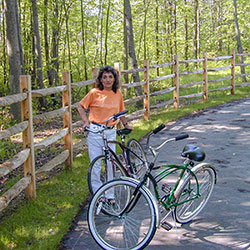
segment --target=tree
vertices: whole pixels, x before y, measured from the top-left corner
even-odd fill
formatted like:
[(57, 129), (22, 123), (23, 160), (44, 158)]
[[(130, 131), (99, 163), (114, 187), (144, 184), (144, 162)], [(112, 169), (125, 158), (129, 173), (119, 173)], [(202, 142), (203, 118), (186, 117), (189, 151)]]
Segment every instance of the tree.
[[(238, 22), (237, 5), (237, 0), (234, 0), (234, 14), (235, 26), (237, 42), (237, 49), (239, 54), (242, 54), (243, 52), (241, 40), (240, 31)], [(239, 67), (241, 68), (241, 74), (245, 74), (245, 67), (243, 66)], [(244, 64), (244, 60), (243, 56), (240, 56), (239, 59), (240, 59), (240, 63), (243, 64)], [(244, 82), (246, 82), (246, 78), (244, 75), (242, 78)]]
[(71, 72), (72, 68), (71, 63), (72, 65), (71, 60), (71, 50), (70, 37), (69, 32), (70, 34), (69, 27), (69, 21), (71, 5), (73, 3), (66, 4), (64, 0), (63, 4), (65, 15), (66, 32), (65, 37), (66, 35), (66, 43), (65, 41), (66, 45), (67, 43), (68, 55), (69, 71)]
[[(35, 65), (34, 69), (37, 81), (37, 84), (38, 88), (42, 89), (44, 87), (43, 82), (42, 60), (41, 49), (40, 37), (39, 26), (38, 15), (37, 8), (37, 4), (36, 0), (32, 0), (33, 18), (33, 28), (34, 46), (34, 55), (35, 53), (34, 60), (34, 65)], [(39, 98), (39, 101), (42, 108), (44, 105), (44, 98)]]
[[(131, 68), (134, 69), (138, 69), (138, 65), (135, 52), (135, 48), (133, 31), (132, 16), (131, 11), (130, 0), (124, 0), (124, 7), (125, 23), (125, 27), (127, 35), (128, 43), (128, 48), (130, 60)], [(139, 73), (137, 72), (135, 73), (133, 73), (133, 78), (134, 82), (139, 82), (140, 80)], [(142, 90), (140, 86), (139, 86), (135, 88), (135, 91), (137, 96), (142, 95)]]
[(51, 55), (52, 59), (50, 63), (50, 78), (49, 78), (51, 82), (50, 83), (51, 86), (55, 85), (56, 87), (58, 84), (58, 80), (59, 60), (59, 44), (60, 28), (62, 23), (62, 19), (61, 15), (59, 18), (59, 5), (58, 0), (56, 0), (53, 5), (53, 14), (52, 33), (52, 51)]
[[(197, 59), (199, 55), (199, 49), (200, 51), (199, 44), (199, 0), (195, 0), (194, 3), (194, 31), (193, 29), (194, 33), (193, 42), (194, 42), (193, 46), (194, 52), (194, 58)], [(197, 64), (196, 65), (197, 67)]]
[(2, 72), (3, 86), (0, 85), (0, 96), (3, 95), (3, 94), (9, 86), (7, 78), (7, 69), (8, 71), (7, 64), (7, 60), (6, 52), (7, 54), (6, 47), (6, 32), (5, 21), (3, 16), (4, 8), (4, 4), (2, 1), (1, 11), (0, 22), (0, 35), (2, 38), (2, 47), (1, 51), (2, 55)]
[[(84, 14), (83, 4), (83, 0), (81, 0), (81, 33), (82, 45), (82, 49), (84, 60), (84, 79), (86, 80), (88, 79), (87, 70), (86, 49), (86, 43), (85, 34), (86, 30), (85, 32)], [(88, 92), (88, 86), (86, 86), (87, 90)]]
[[(189, 44), (188, 37), (189, 39), (188, 24), (188, 16), (187, 11), (185, 11), (184, 16), (184, 24), (185, 36), (185, 40), (184, 57), (186, 61), (188, 58)], [(186, 10), (187, 6), (187, 0), (184, 0), (185, 8)], [(188, 65), (190, 64), (186, 63), (185, 65), (187, 70), (188, 70)]]
[[(9, 0), (4, 0), (4, 7), (6, 15), (7, 42), (7, 51), (9, 60), (10, 72), (10, 93), (15, 94), (20, 92), (19, 79), (20, 75), (24, 73), (23, 62), (22, 51), (20, 26), (17, 1)], [(16, 120), (20, 121), (21, 119), (20, 103), (15, 104), (11, 105), (11, 113)]]
[[(155, 17), (156, 15), (155, 31), (156, 37), (155, 35), (156, 47), (156, 63), (159, 64), (159, 50), (160, 52), (159, 45), (159, 15), (158, 11), (159, 13), (159, 8), (158, 1), (156, 0)], [(159, 76), (159, 68), (157, 68), (157, 76)]]

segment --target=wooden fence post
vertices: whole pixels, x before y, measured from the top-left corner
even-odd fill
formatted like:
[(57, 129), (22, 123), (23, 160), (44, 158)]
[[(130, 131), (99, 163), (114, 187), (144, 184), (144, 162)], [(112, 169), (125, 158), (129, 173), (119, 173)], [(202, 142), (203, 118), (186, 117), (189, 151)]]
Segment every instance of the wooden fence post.
[(146, 81), (146, 84), (144, 84), (144, 96), (145, 94), (144, 101), (144, 109), (146, 109), (146, 111), (144, 113), (144, 118), (145, 120), (149, 120), (150, 118), (150, 97), (149, 74), (149, 60), (145, 60), (144, 63), (144, 67), (146, 70), (144, 73), (144, 81)]
[[(96, 79), (98, 74), (98, 70), (100, 69), (97, 68), (92, 68), (92, 79)], [(96, 87), (96, 83), (97, 82), (93, 83), (92, 87), (95, 88)]]
[(208, 78), (207, 63), (207, 54), (205, 51), (203, 54), (203, 93), (204, 91), (203, 97), (203, 101), (207, 101), (208, 97)]
[(235, 93), (235, 72), (236, 56), (234, 49), (232, 52), (231, 67), (231, 86), (232, 86), (231, 90), (231, 94), (234, 95)]
[(72, 166), (73, 160), (73, 155), (72, 136), (72, 121), (71, 102), (71, 81), (70, 72), (63, 72), (62, 75), (62, 85), (67, 85), (67, 89), (62, 93), (62, 103), (63, 107), (68, 107), (68, 110), (64, 113), (63, 118), (63, 124), (64, 128), (68, 128), (68, 133), (65, 137), (64, 135), (64, 148), (69, 150), (69, 155), (65, 162), (65, 163), (67, 167)]
[(114, 64), (114, 68), (117, 72), (117, 75), (119, 84), (119, 88), (121, 88), (121, 71), (120, 64), (121, 63), (117, 62), (115, 63)]
[(31, 84), (31, 79), (29, 75), (21, 75), (20, 78), (20, 92), (22, 93), (26, 92), (27, 94), (27, 98), (23, 101), (21, 103), (21, 115), (22, 121), (28, 121), (28, 127), (24, 130), (22, 135), (23, 143), (23, 150), (28, 148), (31, 150), (27, 159), (24, 163), (24, 176), (31, 176), (31, 182), (27, 187), (25, 190), (25, 194), (27, 199), (32, 198), (36, 198), (36, 182), (35, 167), (34, 146), (33, 125), (32, 103)]
[(174, 87), (176, 87), (174, 91), (173, 92), (174, 104), (174, 108), (178, 109), (179, 105), (179, 56), (177, 55), (174, 56), (174, 61), (175, 63), (173, 67), (174, 73), (175, 74), (173, 83), (174, 85)]

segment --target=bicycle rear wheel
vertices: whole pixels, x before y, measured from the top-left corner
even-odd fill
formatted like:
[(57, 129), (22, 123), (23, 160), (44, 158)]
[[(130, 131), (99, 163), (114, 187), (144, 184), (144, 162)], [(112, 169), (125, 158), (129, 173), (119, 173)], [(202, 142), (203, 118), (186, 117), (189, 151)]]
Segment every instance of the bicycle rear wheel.
[[(176, 198), (176, 203), (182, 203), (179, 205), (175, 208), (175, 215), (176, 221), (183, 224), (191, 221), (194, 217), (198, 215), (205, 206), (210, 197), (214, 187), (215, 179), (215, 172), (213, 168), (208, 164), (204, 163), (199, 165), (193, 172), (194, 172), (196, 176), (198, 181), (198, 186), (196, 180), (194, 176), (190, 175), (189, 178), (186, 178), (181, 186)], [(197, 198), (197, 193), (199, 195)], [(186, 201), (189, 200), (191, 201)]]
[[(138, 190), (136, 198), (139, 194), (139, 197), (135, 203), (127, 209), (128, 202), (134, 197), (133, 194), (137, 186), (137, 184), (132, 181), (119, 179), (108, 182), (99, 189), (92, 198), (88, 210), (88, 222), (90, 233), (99, 246), (100, 246), (104, 249), (124, 249), (122, 250), (142, 249), (149, 244), (156, 230), (156, 223), (157, 219), (156, 212), (156, 208), (148, 192), (142, 187)], [(115, 204), (111, 204), (103, 199), (106, 193), (110, 191), (111, 188), (115, 195)], [(124, 211), (125, 208), (128, 211)]]
[(128, 161), (133, 173), (136, 176), (132, 176), (136, 179), (141, 180), (144, 176), (148, 168), (146, 155), (140, 142), (133, 138), (132, 138), (128, 141), (127, 145), (131, 151), (132, 151), (136, 154), (135, 156), (132, 152), (128, 151)]
[(126, 176), (128, 175), (126, 170), (114, 159), (112, 160), (114, 164), (112, 165), (111, 161), (110, 163), (109, 161), (110, 166), (109, 167), (113, 167), (113, 171), (113, 173), (111, 177), (108, 176), (108, 170), (107, 172), (108, 167), (107, 164), (108, 164), (107, 160), (104, 154), (100, 156), (96, 157), (90, 164), (88, 172), (88, 185), (90, 193), (93, 195), (96, 190), (103, 184), (109, 181), (110, 180), (119, 178), (122, 176)]

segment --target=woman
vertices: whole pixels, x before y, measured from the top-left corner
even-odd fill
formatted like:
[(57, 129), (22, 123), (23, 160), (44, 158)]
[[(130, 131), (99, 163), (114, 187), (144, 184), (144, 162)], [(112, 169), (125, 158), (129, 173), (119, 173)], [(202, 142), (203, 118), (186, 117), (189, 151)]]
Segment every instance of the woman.
[[(106, 120), (113, 115), (125, 110), (122, 94), (118, 87), (119, 83), (118, 78), (116, 71), (113, 67), (109, 66), (101, 67), (97, 79), (97, 87), (91, 89), (87, 95), (81, 100), (78, 109), (78, 111), (84, 123), (84, 127), (88, 127), (92, 130), (98, 131), (98, 128), (106, 124)], [(101, 135), (93, 133), (89, 133), (87, 140), (88, 144), (88, 150), (90, 162), (96, 157), (102, 154), (103, 142)], [(100, 177), (100, 169), (96, 169), (94, 172), (95, 179), (93, 185), (94, 193), (102, 184)], [(115, 140), (116, 136), (116, 129), (109, 129), (104, 131), (109, 141), (110, 140)], [(125, 116), (120, 118), (122, 123), (125, 128), (132, 129), (132, 128), (127, 122)], [(112, 169), (108, 169), (108, 180), (113, 179), (113, 173)], [(110, 121), (109, 124), (111, 126), (115, 126), (117, 121)], [(115, 151), (115, 145), (111, 143), (110, 147)], [(89, 116), (87, 119), (86, 110), (89, 109)]]

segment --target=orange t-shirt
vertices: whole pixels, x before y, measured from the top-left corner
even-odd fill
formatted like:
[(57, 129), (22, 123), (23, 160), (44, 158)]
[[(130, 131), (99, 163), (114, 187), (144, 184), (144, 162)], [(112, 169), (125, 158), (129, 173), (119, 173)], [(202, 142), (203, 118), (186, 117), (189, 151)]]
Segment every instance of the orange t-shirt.
[[(109, 91), (105, 90), (101, 90), (97, 88), (92, 88), (88, 93), (80, 102), (81, 106), (85, 109), (90, 109), (89, 116), (89, 121), (92, 122), (103, 124), (105, 125), (107, 119), (115, 114), (116, 114), (125, 110), (122, 93), (118, 88), (115, 94), (112, 90)], [(108, 125), (115, 125), (116, 121), (111, 120)]]

